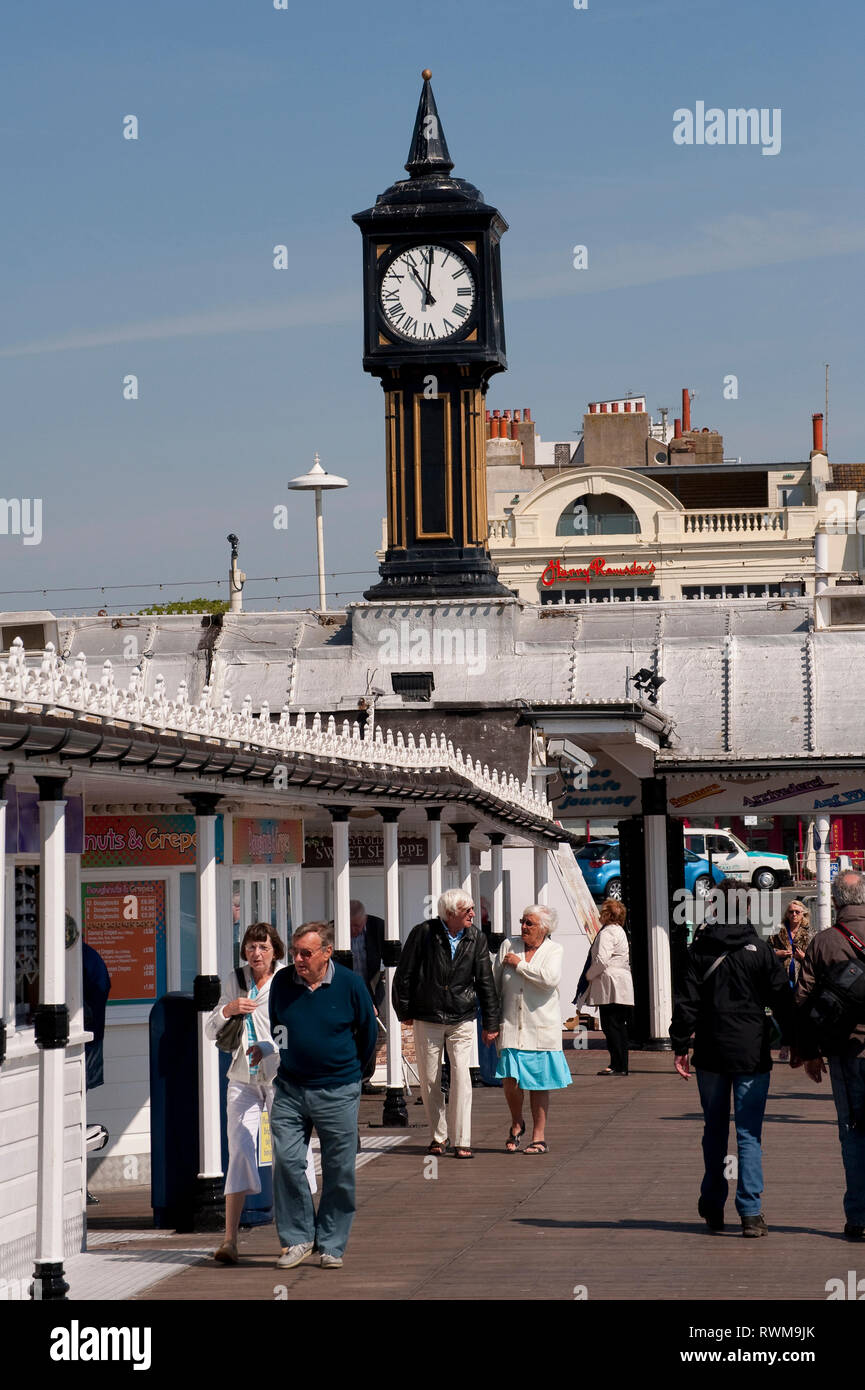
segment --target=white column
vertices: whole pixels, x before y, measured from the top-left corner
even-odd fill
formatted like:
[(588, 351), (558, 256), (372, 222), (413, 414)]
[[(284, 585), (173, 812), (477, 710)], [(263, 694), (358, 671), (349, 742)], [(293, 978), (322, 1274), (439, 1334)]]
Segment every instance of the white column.
[(475, 910), (475, 923), (480, 928), (482, 917), (481, 895), (480, 888), (480, 866), (472, 867), (470, 876), (471, 884), (470, 890)]
[[(396, 965), (385, 968), (385, 989), (384, 1010), (387, 1033), (387, 1079), (388, 1099), (385, 1104), (386, 1112), (385, 1123), (392, 1123), (406, 1113), (403, 1095), (403, 1071), (401, 1026), (395, 1012), (392, 999), (392, 988)], [(399, 896), (398, 813), (385, 811), (383, 815), (383, 858), (385, 886), (385, 941), (398, 942), (400, 938), (399, 921)]]
[(540, 905), (548, 905), (549, 887), (548, 875), (549, 871), (548, 856), (549, 852), (546, 846), (535, 846), (533, 851), (534, 865), (534, 890), (536, 903)]
[(504, 835), (498, 832), (489, 836), (491, 843), (491, 873), (492, 877), (491, 928), (493, 935), (505, 935), (504, 912), (503, 848)]
[[(218, 935), (216, 839), (216, 813), (209, 807), (204, 814), (196, 806), (196, 875), (198, 930), (198, 973), (200, 977), (218, 978)], [(199, 1108), (199, 1180), (207, 1183), (222, 1177), (221, 1156), (221, 1127), (218, 1049), (205, 1035), (204, 1026), (208, 1010), (198, 1009)]]
[(33, 1298), (50, 1301), (64, 1300), (69, 1287), (63, 1279), (64, 1121), (64, 1074), (68, 1025), (65, 991), (65, 802), (62, 796), (64, 778), (39, 777), (40, 857), (39, 998), (35, 1021), (35, 1034), (39, 1052), (38, 1143), (36, 1242)]
[(442, 891), (442, 841), (441, 808), (429, 807), (426, 812), (428, 820), (428, 842), (430, 910), (427, 915), (432, 918), (437, 915), (437, 903)]
[(817, 918), (816, 930), (823, 930), (831, 926), (831, 890), (829, 840), (831, 825), (829, 817), (822, 816), (815, 819), (814, 840), (816, 855)]
[(453, 827), (457, 835), (457, 870), (460, 888), (470, 895), (472, 891), (470, 835), (473, 823), (466, 822), (454, 823)]
[[(646, 920), (648, 933), (649, 1013), (650, 1040), (661, 1041), (667, 1038), (672, 1012), (672, 981), (669, 927), (669, 898), (667, 868), (666, 783), (663, 778), (642, 780), (644, 817), (644, 851), (646, 886)], [(664, 813), (657, 813), (660, 806), (664, 806)]]
[(335, 954), (337, 960), (351, 970), (350, 891), (349, 837), (349, 807), (329, 807), (329, 812), (332, 818), (333, 861), (332, 870), (332, 898), (335, 938)]

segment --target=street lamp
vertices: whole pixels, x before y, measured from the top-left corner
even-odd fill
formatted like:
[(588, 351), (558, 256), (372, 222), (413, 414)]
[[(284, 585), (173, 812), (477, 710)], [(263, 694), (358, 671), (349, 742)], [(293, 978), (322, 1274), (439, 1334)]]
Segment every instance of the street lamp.
[(321, 611), (326, 611), (322, 501), (322, 491), (328, 489), (336, 489), (348, 486), (348, 480), (328, 473), (321, 467), (319, 453), (315, 453), (313, 468), (306, 474), (292, 479), (287, 486), (289, 490), (313, 490), (315, 494), (316, 536), (319, 591), (319, 606)]

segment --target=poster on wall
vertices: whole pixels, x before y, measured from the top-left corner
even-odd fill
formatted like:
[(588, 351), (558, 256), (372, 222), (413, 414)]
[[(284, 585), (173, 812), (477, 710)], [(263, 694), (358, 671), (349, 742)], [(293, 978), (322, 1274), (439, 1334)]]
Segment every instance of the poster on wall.
[(82, 882), (82, 916), (84, 939), (103, 958), (111, 979), (110, 1007), (125, 1004), (151, 1004), (166, 992), (166, 925), (164, 880), (130, 880), (108, 883)]
[(303, 820), (234, 817), (233, 826), (233, 861), (235, 865), (270, 864), (300, 865), (303, 855)]

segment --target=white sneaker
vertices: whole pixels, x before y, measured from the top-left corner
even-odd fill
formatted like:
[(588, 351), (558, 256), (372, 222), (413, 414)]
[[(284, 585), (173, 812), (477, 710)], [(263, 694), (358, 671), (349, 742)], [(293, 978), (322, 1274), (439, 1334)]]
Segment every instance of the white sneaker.
[(312, 1253), (313, 1243), (296, 1244), (283, 1250), (277, 1262), (277, 1268), (284, 1269), (295, 1267), (305, 1260)]
[(341, 1268), (343, 1265), (343, 1257), (324, 1253), (322, 1253), (320, 1263), (321, 1268), (330, 1269)]

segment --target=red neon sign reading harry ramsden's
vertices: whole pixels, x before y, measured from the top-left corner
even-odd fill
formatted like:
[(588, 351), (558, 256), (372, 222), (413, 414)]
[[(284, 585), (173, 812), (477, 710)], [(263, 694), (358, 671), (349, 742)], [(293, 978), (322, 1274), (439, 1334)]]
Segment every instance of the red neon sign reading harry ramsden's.
[(584, 582), (588, 584), (594, 578), (641, 576), (652, 576), (655, 572), (655, 564), (651, 561), (645, 566), (635, 562), (625, 566), (608, 566), (604, 557), (596, 557), (584, 568), (565, 568), (558, 559), (550, 560), (541, 577), (541, 584), (545, 587), (550, 587), (556, 583), (565, 582)]

